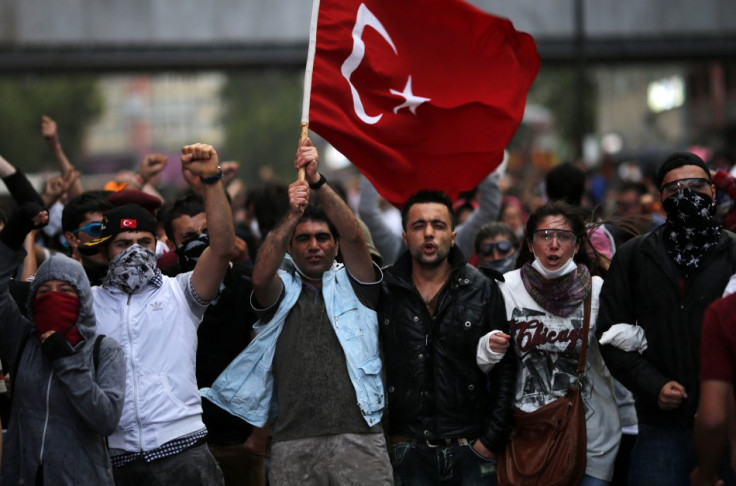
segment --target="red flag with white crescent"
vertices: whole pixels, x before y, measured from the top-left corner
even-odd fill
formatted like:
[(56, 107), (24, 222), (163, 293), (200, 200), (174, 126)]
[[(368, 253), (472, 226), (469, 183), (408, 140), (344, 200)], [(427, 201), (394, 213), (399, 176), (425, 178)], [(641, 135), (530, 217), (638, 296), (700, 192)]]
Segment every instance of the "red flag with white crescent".
[(521, 123), (527, 93), (538, 72), (540, 62), (534, 40), (530, 35), (516, 31), (509, 20), (488, 14), (461, 0), (320, 0), (316, 36), (309, 114), (310, 127), (346, 156), (373, 184), (382, 196), (395, 203), (401, 203), (419, 189), (442, 189), (454, 198), (462, 191), (471, 189), (500, 164), (504, 150)]

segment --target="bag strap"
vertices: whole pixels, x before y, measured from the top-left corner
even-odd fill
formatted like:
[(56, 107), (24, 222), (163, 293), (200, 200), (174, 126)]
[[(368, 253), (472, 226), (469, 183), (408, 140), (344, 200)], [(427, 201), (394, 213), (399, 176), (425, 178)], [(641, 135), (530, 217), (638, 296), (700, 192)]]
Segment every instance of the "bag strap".
[(581, 351), (578, 360), (578, 367), (577, 372), (579, 380), (584, 373), (585, 369), (587, 352), (591, 310), (592, 292), (587, 295), (587, 296), (584, 302), (584, 313), (583, 336), (583, 340), (581, 346)]
[(106, 335), (101, 334), (97, 336), (94, 344), (93, 353), (93, 362), (95, 373), (97, 369), (99, 364), (99, 357), (101, 344), (103, 339)]

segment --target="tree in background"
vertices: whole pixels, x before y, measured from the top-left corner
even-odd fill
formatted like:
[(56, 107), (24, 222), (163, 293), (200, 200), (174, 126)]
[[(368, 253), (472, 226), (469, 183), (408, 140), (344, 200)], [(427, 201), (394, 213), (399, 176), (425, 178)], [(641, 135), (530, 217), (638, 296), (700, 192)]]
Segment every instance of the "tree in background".
[(0, 153), (27, 173), (41, 170), (45, 168), (56, 168), (56, 163), (41, 135), (41, 118), (45, 113), (58, 122), (60, 135), (66, 153), (73, 164), (79, 164), (82, 153), (82, 143), (85, 128), (101, 113), (102, 103), (95, 79), (91, 77), (26, 76), (19, 78), (0, 77)]
[(240, 162), (240, 176), (244, 178), (249, 188), (260, 185), (262, 179), (272, 174), (282, 181), (292, 181), (295, 177), (293, 161), (299, 139), (302, 101), (303, 74), (293, 71), (274, 70), (274, 71), (252, 71), (237, 73), (230, 73), (229, 78), (222, 90), (222, 102), (225, 108), (223, 123), (225, 131), (226, 146), (221, 152), (225, 158), (233, 159)]

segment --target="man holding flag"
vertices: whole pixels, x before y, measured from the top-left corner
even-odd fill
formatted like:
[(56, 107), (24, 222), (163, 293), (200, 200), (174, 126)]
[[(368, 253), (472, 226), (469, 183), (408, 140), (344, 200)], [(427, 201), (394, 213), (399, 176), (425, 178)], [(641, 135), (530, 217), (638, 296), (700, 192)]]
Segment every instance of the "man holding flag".
[[(261, 426), (274, 419), (269, 480), (272, 485), (303, 485), (352, 484), (391, 485), (392, 474), (381, 423), (385, 400), (378, 346), (377, 302), (380, 291), (381, 271), (373, 262), (356, 219), (349, 207), (318, 172), (318, 151), (307, 138), (297, 152), (296, 169), (305, 169), (305, 180), (298, 180), (289, 186), (290, 210), (280, 224), (270, 232), (258, 252), (253, 272), (253, 305), (260, 320), (254, 327), (256, 337), (204, 394), (210, 401), (254, 425)], [(339, 248), (344, 264), (335, 262)]]

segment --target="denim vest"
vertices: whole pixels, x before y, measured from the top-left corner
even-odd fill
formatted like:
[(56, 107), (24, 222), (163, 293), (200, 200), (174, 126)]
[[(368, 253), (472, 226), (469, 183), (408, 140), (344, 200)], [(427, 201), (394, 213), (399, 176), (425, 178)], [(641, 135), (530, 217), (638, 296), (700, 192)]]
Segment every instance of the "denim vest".
[[(262, 426), (276, 417), (277, 409), (273, 399), (274, 384), (272, 367), (277, 341), (283, 327), (286, 317), (296, 302), (302, 289), (301, 279), (288, 255), (278, 273), (284, 285), (284, 297), (272, 319), (267, 322), (258, 321), (254, 326), (256, 336), (244, 351), (239, 354), (210, 387), (200, 390), (202, 396), (234, 415), (256, 426)], [(385, 403), (379, 348), (377, 316), (375, 311), (365, 307), (354, 293), (346, 268), (341, 264), (336, 264), (322, 276), (322, 292), (328, 316), (346, 357), (348, 373), (355, 391), (361, 412), (368, 425), (372, 426), (380, 422)]]

